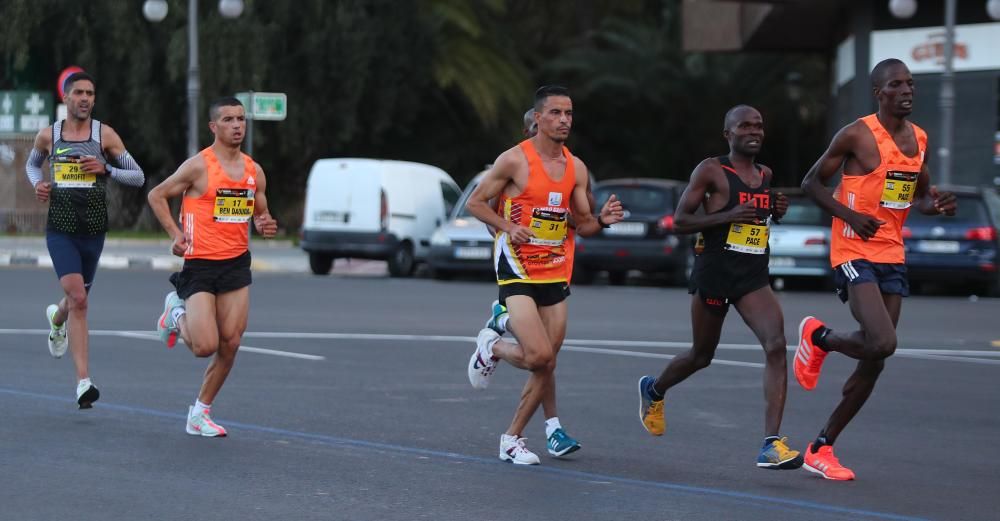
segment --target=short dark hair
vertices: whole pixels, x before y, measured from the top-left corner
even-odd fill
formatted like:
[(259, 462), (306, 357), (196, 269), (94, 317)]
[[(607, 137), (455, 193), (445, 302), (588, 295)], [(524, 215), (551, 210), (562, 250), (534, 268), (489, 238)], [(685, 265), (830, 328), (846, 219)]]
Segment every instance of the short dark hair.
[(219, 117), (220, 108), (227, 106), (238, 106), (243, 107), (243, 103), (236, 98), (231, 96), (230, 96), (217, 99), (210, 104), (209, 109), (209, 115), (210, 121), (213, 121)]
[(885, 74), (890, 68), (899, 65), (907, 66), (904, 62), (895, 58), (889, 58), (879, 62), (872, 70), (870, 75), (870, 79), (874, 88), (881, 88), (885, 80)]
[(73, 73), (67, 77), (63, 84), (63, 90), (64, 94), (68, 94), (72, 85), (77, 81), (85, 80), (91, 82), (94, 88), (96, 94), (96, 82), (92, 76), (85, 72), (81, 71)]
[(746, 110), (750, 110), (758, 112), (756, 108), (746, 104), (739, 104), (728, 110), (724, 118), (724, 130), (729, 128), (729, 127), (737, 122), (737, 115)]
[(557, 85), (547, 85), (541, 87), (536, 90), (534, 98), (534, 110), (537, 112), (541, 112), (546, 99), (551, 96), (560, 96), (571, 97), (569, 89), (565, 87)]

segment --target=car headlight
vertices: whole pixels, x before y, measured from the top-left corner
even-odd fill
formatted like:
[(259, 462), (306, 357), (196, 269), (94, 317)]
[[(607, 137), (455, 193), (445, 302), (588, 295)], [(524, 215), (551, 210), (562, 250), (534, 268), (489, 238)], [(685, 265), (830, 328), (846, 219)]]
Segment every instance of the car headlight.
[(431, 237), (430, 242), (432, 246), (451, 246), (451, 241), (447, 234), (443, 228), (439, 228), (433, 233)]

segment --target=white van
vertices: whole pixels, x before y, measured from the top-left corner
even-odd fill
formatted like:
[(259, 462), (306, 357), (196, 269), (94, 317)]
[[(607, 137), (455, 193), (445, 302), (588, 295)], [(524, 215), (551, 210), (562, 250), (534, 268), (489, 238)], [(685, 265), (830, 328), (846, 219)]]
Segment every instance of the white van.
[(387, 260), (390, 276), (403, 277), (412, 275), (416, 263), (425, 261), (430, 249), (430, 239), (435, 229), (444, 222), (461, 196), (461, 191), (453, 179), (443, 170), (429, 165), (412, 162), (355, 158), (337, 158), (316, 160), (309, 174), (306, 190), (301, 246), (309, 255), (311, 271), (316, 274), (328, 274), (336, 257)]

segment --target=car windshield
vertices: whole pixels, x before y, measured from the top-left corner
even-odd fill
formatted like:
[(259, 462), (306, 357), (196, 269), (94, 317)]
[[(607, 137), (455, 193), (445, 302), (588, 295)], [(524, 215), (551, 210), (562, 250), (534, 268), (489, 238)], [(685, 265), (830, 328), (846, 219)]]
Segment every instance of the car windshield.
[(592, 210), (596, 212), (613, 193), (622, 202), (623, 208), (633, 213), (644, 214), (661, 214), (673, 212), (672, 204), (666, 190), (657, 187), (647, 186), (620, 186), (603, 186), (595, 189), (594, 194), (598, 208)]
[(788, 210), (780, 222), (784, 224), (825, 226), (829, 224), (829, 219), (822, 210), (814, 202), (807, 198), (801, 197), (790, 197)]
[(958, 209), (955, 216), (925, 215), (919, 212), (916, 208), (912, 208), (905, 223), (908, 226), (945, 226), (969, 228), (986, 226), (990, 224), (985, 203), (982, 198), (976, 195), (959, 194), (957, 198)]

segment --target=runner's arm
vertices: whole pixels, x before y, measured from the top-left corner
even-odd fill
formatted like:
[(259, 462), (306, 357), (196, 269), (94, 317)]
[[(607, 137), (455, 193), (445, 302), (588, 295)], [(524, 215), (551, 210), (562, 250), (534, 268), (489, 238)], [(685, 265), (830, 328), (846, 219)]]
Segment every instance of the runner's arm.
[(576, 233), (584, 237), (596, 235), (605, 226), (620, 222), (623, 218), (623, 211), (621, 203), (614, 194), (610, 195), (608, 200), (601, 209), (599, 220), (593, 216), (591, 209), (592, 194), (588, 194), (589, 180), (590, 176), (585, 164), (579, 159), (574, 157), (577, 180), (572, 193), (571, 206)]
[(115, 165), (107, 162), (106, 170), (112, 179), (122, 184), (137, 187), (143, 186), (145, 179), (142, 169), (125, 148), (124, 144), (119, 135), (110, 126), (102, 125), (102, 143), (105, 143), (105, 151), (108, 157), (113, 158)]
[(254, 164), (257, 175), (256, 184), (256, 188), (254, 196), (254, 224), (257, 232), (265, 238), (270, 238), (274, 237), (277, 231), (277, 221), (270, 215), (267, 203), (266, 192), (266, 177), (264, 172), (260, 165)]
[(147, 199), (150, 207), (163, 228), (175, 242), (184, 237), (171, 213), (169, 205), (169, 199), (180, 196), (192, 187), (204, 170), (198, 163), (202, 161), (198, 155), (187, 160), (179, 167), (177, 171), (151, 190), (148, 194)]
[[(470, 213), (488, 226), (500, 232), (506, 232), (512, 235), (515, 229), (519, 227), (498, 215), (494, 207), (490, 206), (489, 201), (499, 196), (508, 183), (512, 181), (517, 170), (517, 162), (510, 150), (500, 155), (470, 195), (465, 205)], [(519, 239), (527, 240), (531, 235), (530, 230), (525, 237)]]
[(42, 181), (44, 177), (41, 168), (46, 157), (48, 156), (51, 144), (51, 127), (48, 127), (38, 132), (35, 138), (33, 146), (26, 161), (25, 170), (30, 183), (35, 187)]
[(957, 209), (957, 197), (951, 192), (947, 191), (943, 192), (939, 192), (936, 186), (930, 185), (930, 176), (928, 167), (926, 162), (924, 162), (918, 175), (914, 196), (914, 206), (922, 213), (928, 215), (935, 215), (942, 214), (953, 216)]
[(696, 212), (703, 203), (707, 194), (717, 189), (718, 180), (722, 173), (721, 166), (716, 159), (710, 158), (702, 161), (693, 171), (688, 185), (682, 194), (674, 215), (675, 232), (683, 234), (698, 232), (716, 225), (734, 222), (751, 223), (756, 222), (756, 215), (755, 202), (751, 200), (726, 212), (720, 212), (697, 214)]

